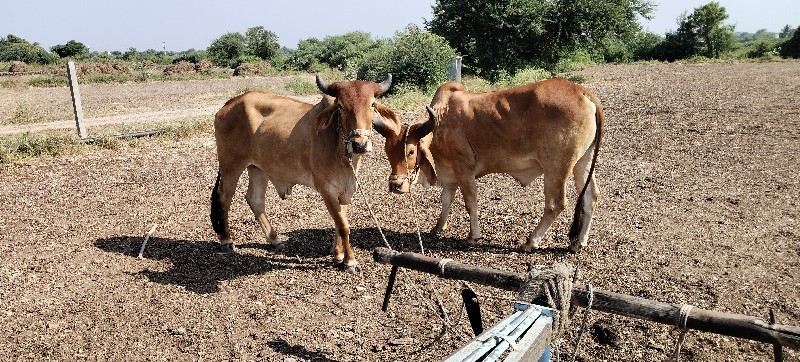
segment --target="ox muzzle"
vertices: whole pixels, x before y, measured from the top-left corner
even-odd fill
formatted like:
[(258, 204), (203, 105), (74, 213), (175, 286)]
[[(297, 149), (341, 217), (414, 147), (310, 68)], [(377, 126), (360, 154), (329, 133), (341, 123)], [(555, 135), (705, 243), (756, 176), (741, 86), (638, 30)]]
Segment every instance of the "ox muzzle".
[(347, 149), (347, 154), (363, 154), (371, 152), (373, 148), (372, 142), (369, 137), (372, 135), (372, 131), (364, 129), (357, 129), (352, 131), (348, 134), (343, 136), (343, 139)]
[(411, 180), (408, 176), (404, 175), (393, 174), (389, 176), (389, 191), (396, 194), (404, 194), (410, 192)]

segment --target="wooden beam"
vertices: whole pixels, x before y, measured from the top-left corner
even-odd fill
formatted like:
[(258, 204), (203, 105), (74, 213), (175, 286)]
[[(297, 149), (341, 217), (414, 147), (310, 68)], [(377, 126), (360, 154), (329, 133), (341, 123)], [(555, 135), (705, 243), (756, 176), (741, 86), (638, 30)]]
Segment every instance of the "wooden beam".
[[(510, 272), (460, 263), (409, 252), (399, 252), (384, 248), (376, 248), (373, 253), (373, 259), (379, 263), (399, 266), (414, 270), (438, 275), (443, 278), (467, 281), (511, 291), (520, 291), (525, 282), (525, 274)], [(717, 312), (695, 307), (688, 313), (687, 328), (696, 330), (783, 346), (800, 350), (800, 327), (771, 324), (759, 318), (745, 315)], [(665, 303), (593, 288), (594, 299), (592, 309), (604, 312), (676, 326), (682, 305)], [(571, 303), (583, 307), (588, 305), (589, 295), (587, 285), (579, 284), (573, 288)]]

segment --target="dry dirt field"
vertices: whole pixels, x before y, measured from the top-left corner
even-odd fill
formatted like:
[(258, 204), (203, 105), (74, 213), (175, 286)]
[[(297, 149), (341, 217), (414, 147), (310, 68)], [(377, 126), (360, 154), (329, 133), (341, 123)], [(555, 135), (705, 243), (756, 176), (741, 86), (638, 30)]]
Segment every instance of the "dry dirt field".
[[(460, 282), (433, 278), (410, 271), (400, 272), (388, 314), (379, 310), (390, 267), (371, 261), (372, 248), (384, 245), (367, 210), (364, 195), (368, 196), (393, 249), (419, 252), (414, 217), (424, 231), (432, 227), (439, 210), (437, 188), (417, 189), (412, 196), (388, 195), (385, 177), (389, 174), (381, 141), (360, 175), (363, 190), (352, 207), (353, 244), (364, 272), (352, 276), (332, 268), (329, 252), (333, 226), (317, 193), (299, 186), (287, 201), (268, 192), (268, 215), (286, 240), (283, 250), (268, 249), (243, 197), (243, 181), (233, 206), (232, 227), (240, 250), (234, 254), (219, 253), (208, 218), (210, 195), (216, 173), (214, 138), (211, 134), (189, 139), (143, 141), (134, 147), (28, 160), (0, 169), (0, 361), (416, 361), (441, 359), (471, 339), (471, 330), (460, 305)], [(607, 126), (596, 174), (602, 193), (588, 247), (578, 255), (566, 252), (569, 213), (564, 212), (541, 250), (527, 255), (516, 252), (513, 245), (530, 233), (542, 210), (541, 180), (525, 190), (505, 175), (488, 176), (479, 180), (480, 213), (485, 240), (469, 249), (458, 242), (468, 231), (467, 216), (459, 197), (450, 218), (451, 228), (438, 238), (422, 233), (428, 255), (522, 273), (528, 264), (580, 263), (582, 281), (600, 289), (723, 312), (765, 317), (773, 307), (781, 324), (800, 326), (800, 256), (798, 154), (800, 143), (800, 62), (775, 63), (614, 65), (581, 71), (607, 108)], [(594, 311), (579, 353), (578, 361), (662, 361), (670, 354), (678, 335), (673, 327)], [(172, 109), (219, 106), (236, 91), (250, 86), (237, 79), (85, 87), (84, 106), (101, 109), (133, 105), (128, 113), (160, 111), (167, 100)], [(681, 361), (772, 361), (772, 346), (692, 330), (683, 345)], [(514, 294), (489, 287), (473, 286), (480, 295), (486, 326), (511, 313)], [(62, 88), (3, 91), (2, 98), (35, 92), (36, 110), (57, 103), (69, 108), (68, 93)], [(562, 352), (570, 351), (584, 310), (578, 309), (561, 345)], [(453, 327), (444, 329), (431, 297), (438, 294), (449, 314)], [(140, 261), (136, 258), (144, 233), (159, 224)], [(800, 361), (799, 351), (786, 350), (786, 361)], [(404, 117), (410, 121), (424, 115), (422, 109)]]

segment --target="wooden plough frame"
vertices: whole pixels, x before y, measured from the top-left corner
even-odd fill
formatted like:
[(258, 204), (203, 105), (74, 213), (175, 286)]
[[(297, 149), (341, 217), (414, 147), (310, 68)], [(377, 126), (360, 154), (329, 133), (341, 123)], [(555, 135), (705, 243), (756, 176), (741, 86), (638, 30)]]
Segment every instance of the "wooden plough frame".
[[(780, 346), (800, 350), (800, 327), (776, 324), (772, 324), (760, 318), (744, 315), (718, 312), (693, 307), (686, 317), (686, 328), (775, 345), (777, 353)], [(434, 258), (411, 252), (400, 252), (380, 247), (374, 250), (373, 259), (380, 263), (437, 275), (442, 278), (467, 281), (511, 291), (520, 291), (526, 282), (526, 274), (516, 273), (459, 263), (454, 261), (442, 263), (443, 259)], [(670, 304), (593, 288), (593, 298), (592, 309), (599, 311), (675, 326), (680, 317), (682, 305)], [(586, 308), (589, 301), (589, 293), (586, 285), (576, 284), (572, 291), (571, 304)]]

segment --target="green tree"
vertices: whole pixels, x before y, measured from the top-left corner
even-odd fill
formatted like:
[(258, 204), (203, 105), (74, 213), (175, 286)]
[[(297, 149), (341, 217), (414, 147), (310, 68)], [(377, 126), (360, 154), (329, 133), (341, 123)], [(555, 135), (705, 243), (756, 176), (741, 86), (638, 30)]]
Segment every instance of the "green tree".
[(56, 45), (50, 48), (51, 51), (56, 54), (61, 58), (71, 58), (88, 55), (89, 53), (89, 48), (82, 43), (74, 40), (69, 40), (66, 44), (60, 45)]
[(604, 41), (615, 40), (627, 41), (641, 29), (636, 16), (649, 17), (654, 6), (647, 0), (477, 0), (473, 1), (451, 0), (437, 0), (434, 6), (432, 19), (426, 22), (426, 29), (445, 38), (458, 53), (463, 54), (465, 67), (493, 81), (497, 80), (505, 74), (513, 74), (519, 70), (531, 66), (539, 66), (553, 70), (560, 57), (579, 49), (602, 50)]
[(292, 69), (304, 71), (318, 72), (323, 70), (320, 66), (320, 60), (325, 51), (324, 47), (321, 40), (314, 37), (300, 40), (297, 46), (297, 49), (290, 54), (288, 58), (288, 66)]
[(10, 34), (4, 39), (0, 38), (0, 62), (13, 61), (21, 61), (30, 64), (53, 64), (57, 58), (48, 52), (37, 43), (32, 44), (22, 38)]
[(207, 54), (210, 60), (216, 64), (230, 67), (234, 66), (238, 58), (243, 55), (247, 55), (246, 39), (245, 36), (239, 33), (229, 32), (224, 34), (219, 38), (213, 41), (207, 49)]
[(323, 52), (320, 56), (319, 60), (324, 63), (328, 64), (330, 67), (342, 70), (357, 66), (365, 54), (374, 48), (378, 46), (377, 42), (371, 38), (370, 33), (360, 32), (357, 31), (335, 36), (329, 36), (323, 39), (321, 43)]
[(800, 58), (800, 27), (798, 27), (793, 33), (792, 37), (782, 43), (780, 53), (782, 57)]
[(661, 43), (664, 41), (664, 37), (655, 33), (642, 31), (633, 37), (633, 39), (628, 42), (627, 45), (632, 55), (632, 60), (651, 60), (658, 59), (658, 55), (656, 51)]
[(448, 80), (448, 67), (456, 55), (454, 49), (449, 46), (444, 38), (425, 31), (414, 25), (410, 25), (402, 32), (397, 33), (390, 42), (381, 42), (368, 53), (364, 57), (358, 69), (358, 79), (365, 79), (382, 80), (388, 72), (393, 75), (393, 89), (401, 89), (407, 87), (429, 90)]
[(786, 39), (791, 38), (793, 34), (795, 31), (791, 26), (787, 24), (782, 29), (779, 33), (778, 36), (779, 39)]
[(687, 26), (691, 27), (696, 35), (700, 44), (704, 49), (703, 55), (710, 58), (719, 58), (722, 53), (732, 50), (736, 41), (733, 32), (734, 27), (731, 25), (724, 25), (721, 23), (729, 17), (725, 9), (716, 2), (711, 2), (696, 9), (687, 19)]
[(269, 60), (276, 56), (280, 48), (277, 35), (274, 32), (267, 30), (262, 26), (248, 28), (244, 36), (245, 40), (246, 50), (249, 55), (253, 55), (265, 60)]

